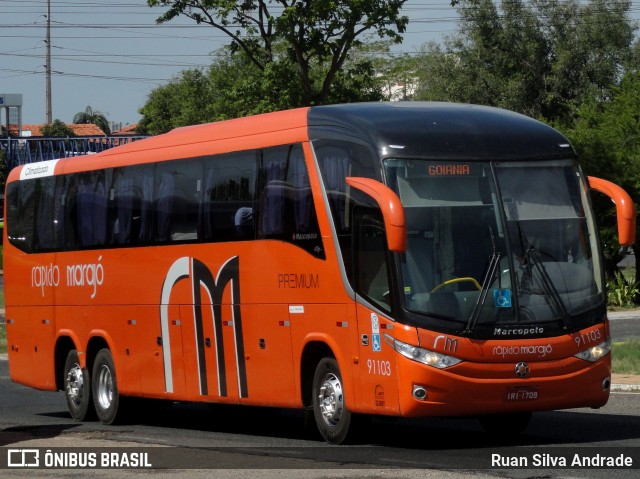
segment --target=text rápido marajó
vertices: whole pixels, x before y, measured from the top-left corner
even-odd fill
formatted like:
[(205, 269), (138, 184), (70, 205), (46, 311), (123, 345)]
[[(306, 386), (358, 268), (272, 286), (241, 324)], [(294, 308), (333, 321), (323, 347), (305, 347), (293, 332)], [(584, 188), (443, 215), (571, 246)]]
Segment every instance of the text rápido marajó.
[(87, 263), (59, 266), (52, 263), (48, 265), (41, 265), (32, 267), (31, 278), (31, 287), (40, 289), (43, 298), (45, 297), (47, 288), (56, 288), (61, 286), (87, 288), (91, 298), (95, 298), (99, 287), (104, 283), (105, 275), (103, 264), (101, 264), (102, 256), (100, 256), (95, 263)]

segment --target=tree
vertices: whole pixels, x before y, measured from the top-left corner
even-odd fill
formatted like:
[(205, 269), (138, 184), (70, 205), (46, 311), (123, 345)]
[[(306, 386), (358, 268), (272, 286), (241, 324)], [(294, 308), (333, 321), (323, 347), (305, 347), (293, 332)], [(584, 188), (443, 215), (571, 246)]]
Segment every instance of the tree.
[(41, 131), (43, 136), (48, 137), (72, 137), (76, 136), (72, 129), (59, 119), (56, 119), (50, 124), (42, 126)]
[(419, 79), (418, 72), (420, 68), (419, 58), (415, 55), (403, 54), (396, 57), (392, 55), (390, 42), (375, 42), (367, 45), (371, 55), (371, 62), (376, 78), (380, 83), (382, 90), (383, 99), (387, 101), (407, 101), (413, 99), (418, 85)]
[(211, 117), (215, 102), (215, 97), (212, 93), (206, 73), (201, 70), (185, 70), (167, 84), (152, 90), (145, 104), (139, 111), (143, 116), (138, 125), (137, 131), (142, 133), (157, 134), (166, 132), (176, 127), (206, 122)]
[(91, 106), (87, 106), (85, 110), (74, 115), (73, 120), (73, 124), (95, 124), (107, 135), (111, 134), (109, 123), (105, 115), (98, 111), (94, 111)]
[[(188, 17), (198, 24), (207, 24), (229, 36), (231, 53), (242, 52), (246, 58), (265, 77), (261, 80), (264, 89), (286, 97), (286, 107), (329, 103), (336, 84), (346, 84), (344, 68), (352, 49), (362, 45), (361, 37), (368, 32), (400, 43), (409, 18), (400, 15), (400, 9), (407, 0), (340, 0), (304, 2), (293, 0), (146, 0), (150, 7), (160, 6), (169, 8), (157, 19), (159, 23), (167, 22), (181, 15)], [(361, 72), (364, 65), (356, 65), (355, 70)], [(290, 85), (294, 82), (298, 85), (294, 90)], [(283, 81), (283, 72), (287, 81)]]
[(611, 95), (610, 87), (618, 82), (621, 69), (630, 56), (634, 27), (628, 15), (631, 5), (629, 0), (591, 0), (585, 3), (574, 0), (563, 1), (551, 0), (505, 0), (499, 3), (489, 0), (463, 0), (451, 2), (457, 6), (461, 18), (459, 32), (446, 40), (444, 46), (428, 44), (420, 56), (422, 60), (421, 83), (416, 98), (421, 99), (435, 99), (493, 105), (521, 112), (530, 116), (570, 123), (576, 107), (589, 97), (603, 102)]
[[(304, 104), (303, 95), (295, 78), (297, 71), (294, 63), (282, 61), (270, 64), (262, 71), (241, 52), (233, 53), (228, 47), (217, 51), (214, 62), (207, 70), (199, 69), (183, 71), (168, 83), (153, 90), (140, 111), (142, 117), (137, 131), (152, 134), (159, 134), (180, 126), (216, 121), (295, 107)], [(383, 98), (381, 81), (375, 74), (371, 52), (362, 46), (352, 50), (343, 68), (336, 76), (327, 101), (333, 103), (360, 101), (378, 101)], [(321, 75), (323, 70), (318, 70), (314, 75)]]
[[(581, 156), (583, 168), (586, 174), (605, 178), (623, 187), (631, 196), (637, 206), (640, 202), (640, 72), (631, 72), (626, 74), (618, 87), (612, 88), (611, 97), (604, 102), (597, 102), (595, 98), (579, 107), (575, 126), (565, 132)], [(615, 217), (611, 202), (603, 195), (594, 194), (596, 213), (600, 227), (602, 241), (611, 264), (619, 262), (623, 258), (619, 255), (616, 238)], [(640, 246), (638, 242), (632, 246), (636, 260), (636, 271), (640, 271)], [(640, 239), (640, 222), (636, 229), (636, 235)]]

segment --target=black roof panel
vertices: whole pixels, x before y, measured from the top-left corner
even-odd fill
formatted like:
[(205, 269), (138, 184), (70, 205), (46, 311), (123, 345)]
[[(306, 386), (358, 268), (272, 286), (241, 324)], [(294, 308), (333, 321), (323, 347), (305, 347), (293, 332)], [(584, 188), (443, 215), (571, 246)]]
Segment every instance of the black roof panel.
[(473, 105), (435, 102), (383, 102), (379, 103), (359, 103), (311, 107), (308, 118), (310, 139), (333, 138), (348, 138), (359, 139), (375, 146), (382, 156), (410, 156), (415, 157), (488, 160), (538, 159), (574, 156), (574, 151), (566, 138), (554, 129), (538, 121), (520, 114), (497, 108)]

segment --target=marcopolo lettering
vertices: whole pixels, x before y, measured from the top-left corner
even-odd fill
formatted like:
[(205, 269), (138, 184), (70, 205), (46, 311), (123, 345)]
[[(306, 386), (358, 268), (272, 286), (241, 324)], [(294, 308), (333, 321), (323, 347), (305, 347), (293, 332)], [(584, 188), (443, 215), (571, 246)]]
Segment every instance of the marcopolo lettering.
[(240, 302), (239, 269), (239, 259), (236, 255), (224, 263), (220, 268), (215, 278), (205, 264), (195, 258), (185, 257), (178, 258), (171, 266), (166, 275), (161, 294), (160, 316), (166, 392), (173, 393), (173, 377), (169, 323), (169, 301), (172, 290), (179, 281), (190, 280), (193, 297), (193, 312), (200, 391), (200, 395), (208, 395), (207, 368), (205, 353), (205, 340), (203, 330), (202, 300), (201, 291), (205, 291), (209, 298), (207, 305), (211, 308), (217, 368), (218, 396), (227, 397), (227, 384), (223, 336), (222, 309), (222, 298), (227, 285), (231, 284), (232, 322), (234, 330), (235, 354), (238, 384), (240, 397), (248, 397)]
[(540, 335), (544, 333), (544, 327), (514, 328), (509, 328), (495, 327), (494, 330), (494, 336), (519, 336), (536, 335)]

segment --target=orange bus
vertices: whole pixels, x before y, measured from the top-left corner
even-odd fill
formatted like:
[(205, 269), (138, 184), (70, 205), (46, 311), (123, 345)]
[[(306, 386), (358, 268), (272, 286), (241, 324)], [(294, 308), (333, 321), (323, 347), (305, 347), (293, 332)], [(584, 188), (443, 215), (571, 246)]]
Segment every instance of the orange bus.
[(5, 266), (7, 335), (10, 373), (12, 380), (41, 390), (64, 390), (71, 416), (80, 421), (95, 415), (106, 425), (118, 420), (129, 397), (305, 409), (329, 443), (348, 440), (357, 416), (475, 416), (489, 431), (520, 432), (535, 411), (604, 406), (610, 390), (610, 344), (602, 264), (596, 227), (590, 204), (590, 187), (610, 195), (616, 204), (621, 245), (634, 242), (636, 211), (628, 195), (613, 183), (583, 176), (571, 145), (556, 130), (522, 115), (487, 107), (434, 103), (377, 103), (310, 107), (185, 128), (92, 155), (17, 166), (9, 175), (6, 191)]

